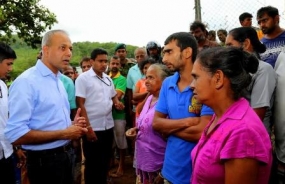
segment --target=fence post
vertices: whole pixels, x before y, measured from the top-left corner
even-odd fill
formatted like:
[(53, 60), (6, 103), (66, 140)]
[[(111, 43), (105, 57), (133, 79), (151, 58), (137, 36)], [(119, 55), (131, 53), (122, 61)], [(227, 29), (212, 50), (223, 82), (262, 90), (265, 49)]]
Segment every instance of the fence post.
[(202, 21), (201, 13), (201, 9), (200, 0), (195, 0), (195, 20), (197, 20)]

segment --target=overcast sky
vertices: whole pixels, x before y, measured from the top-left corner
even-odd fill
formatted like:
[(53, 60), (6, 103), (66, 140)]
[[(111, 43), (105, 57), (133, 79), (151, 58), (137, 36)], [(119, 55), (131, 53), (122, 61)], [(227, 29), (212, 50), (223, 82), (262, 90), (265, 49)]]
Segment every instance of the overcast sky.
[[(167, 36), (175, 32), (182, 31), (189, 31), (189, 24), (194, 21), (195, 16), (194, 5), (194, 0), (143, 0), (141, 1), (135, 0), (48, 0), (41, 0), (39, 3), (47, 8), (57, 16), (58, 23), (53, 26), (53, 29), (64, 29), (69, 33), (73, 42), (83, 41), (98, 42), (113, 42), (124, 43), (139, 46), (145, 46), (149, 40), (153, 40), (157, 41), (162, 45)], [(239, 25), (238, 20), (239, 14), (246, 11), (254, 14), (253, 25), (256, 25), (255, 16), (256, 10), (263, 6), (270, 5), (277, 7), (282, 16), (281, 25), (284, 25), (285, 20), (284, 18), (285, 0), (201, 0), (202, 14), (202, 21), (208, 24), (209, 29), (213, 29), (226, 28), (227, 30)]]

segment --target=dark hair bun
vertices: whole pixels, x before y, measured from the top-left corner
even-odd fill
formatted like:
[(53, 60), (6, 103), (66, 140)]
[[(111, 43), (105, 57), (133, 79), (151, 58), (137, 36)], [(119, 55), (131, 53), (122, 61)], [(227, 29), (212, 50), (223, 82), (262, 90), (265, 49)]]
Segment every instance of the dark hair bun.
[(245, 94), (246, 89), (250, 83), (252, 78), (251, 74), (257, 72), (259, 64), (259, 60), (253, 55), (249, 53), (242, 50), (242, 48), (232, 47), (212, 47), (214, 48), (209, 48), (201, 51), (198, 56), (198, 59), (202, 66), (206, 69), (211, 73), (214, 74), (217, 70), (221, 70), (224, 74), (230, 81), (231, 89), (233, 92), (234, 99), (238, 99)]
[(243, 67), (247, 72), (252, 73), (256, 73), (258, 69), (259, 63), (259, 62), (256, 56), (252, 54), (248, 53), (244, 51), (242, 51), (243, 56), (241, 62), (243, 66)]

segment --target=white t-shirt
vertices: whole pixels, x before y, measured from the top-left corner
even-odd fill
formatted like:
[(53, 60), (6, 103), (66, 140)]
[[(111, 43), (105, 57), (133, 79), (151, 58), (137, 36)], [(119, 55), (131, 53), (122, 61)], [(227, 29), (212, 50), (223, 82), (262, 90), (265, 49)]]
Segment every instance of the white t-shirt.
[(271, 133), (270, 122), (272, 114), (272, 109), (274, 98), (274, 93), (277, 83), (277, 76), (274, 70), (271, 65), (263, 61), (259, 60), (259, 64), (258, 71), (254, 74), (252, 75), (252, 79), (251, 83), (248, 88), (250, 96), (249, 98), (250, 100), (250, 104), (252, 108), (258, 108), (267, 107), (266, 113), (264, 119), (263, 118), (263, 123), (269, 134)]
[[(4, 155), (6, 159), (7, 158), (13, 153), (13, 148), (11, 144), (5, 139), (4, 134), (4, 129), (5, 129), (8, 118), (8, 90), (6, 85), (1, 79), (0, 81), (0, 120), (0, 159), (2, 159)], [(3, 152), (4, 150), (4, 154), (3, 156)]]
[(274, 68), (278, 77), (277, 79), (277, 83), (275, 99), (274, 106), (274, 123), (275, 141), (276, 153), (277, 157), (281, 162), (285, 163), (285, 53), (281, 52), (278, 57), (275, 64), (275, 68)]
[(103, 72), (103, 78), (101, 78), (96, 74), (92, 68), (91, 69), (79, 75), (75, 82), (76, 96), (79, 97), (85, 98), (85, 104), (84, 104), (90, 124), (94, 131), (100, 131), (109, 129), (113, 127), (114, 123), (112, 115), (112, 109), (113, 103), (112, 99), (116, 94), (115, 88), (111, 78)]

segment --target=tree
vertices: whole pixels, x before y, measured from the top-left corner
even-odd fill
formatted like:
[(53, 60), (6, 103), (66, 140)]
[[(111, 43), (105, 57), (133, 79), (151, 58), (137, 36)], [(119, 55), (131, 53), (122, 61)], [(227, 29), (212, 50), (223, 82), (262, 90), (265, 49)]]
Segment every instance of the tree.
[(11, 41), (15, 41), (12, 37), (13, 34), (17, 34), (18, 37), (22, 39), (30, 46), (34, 48), (37, 48), (41, 42), (42, 33), (47, 29), (51, 29), (52, 25), (57, 22), (55, 14), (51, 12), (46, 8), (38, 4), (40, 0), (1, 0), (0, 9), (0, 41), (10, 42)]

